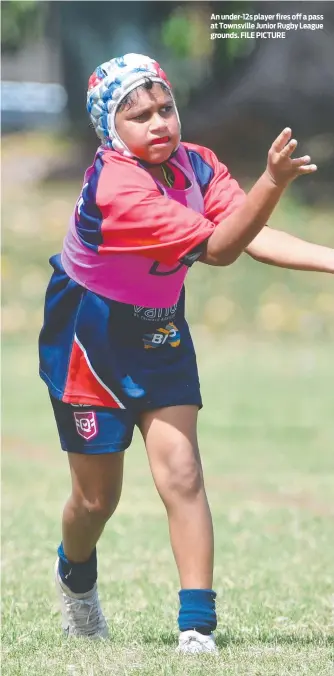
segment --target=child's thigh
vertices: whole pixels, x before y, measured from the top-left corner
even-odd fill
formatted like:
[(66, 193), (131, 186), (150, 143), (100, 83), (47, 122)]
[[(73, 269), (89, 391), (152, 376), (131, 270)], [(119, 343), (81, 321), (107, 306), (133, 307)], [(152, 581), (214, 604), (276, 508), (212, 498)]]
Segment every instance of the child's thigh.
[(87, 455), (75, 453), (68, 453), (68, 458), (70, 467), (72, 483), (72, 493), (75, 498), (95, 508), (110, 507), (111, 505), (116, 506), (121, 495), (123, 478), (124, 452), (118, 452), (101, 455)]
[(131, 443), (135, 421), (135, 416), (130, 410), (106, 408), (91, 405), (83, 406), (67, 404), (50, 396), (62, 448), (68, 455), (72, 481), (72, 493), (79, 499), (85, 500), (92, 504), (97, 501), (106, 504), (109, 500), (113, 501), (120, 494), (122, 483), (123, 473), (124, 451)]
[(171, 406), (144, 413), (141, 417), (139, 425), (145, 444), (152, 472), (155, 478), (173, 476), (199, 472), (201, 465), (197, 437), (197, 425), (198, 407), (193, 405), (183, 405), (181, 406)]

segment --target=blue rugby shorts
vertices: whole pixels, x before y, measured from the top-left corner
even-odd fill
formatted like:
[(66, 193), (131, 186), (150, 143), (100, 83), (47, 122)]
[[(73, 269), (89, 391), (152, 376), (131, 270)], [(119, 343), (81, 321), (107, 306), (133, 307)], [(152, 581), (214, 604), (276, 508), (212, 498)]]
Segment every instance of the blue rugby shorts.
[(147, 308), (113, 301), (89, 291), (69, 278), (62, 266), (60, 256), (56, 255), (49, 260), (54, 270), (46, 293), (44, 321), (39, 340), (40, 375), (48, 387), (59, 434), (62, 449), (68, 452), (95, 454), (124, 451), (131, 443), (134, 428), (143, 412), (168, 406), (195, 405), (201, 408), (202, 404), (195, 352), (188, 326), (184, 316), (184, 288), (177, 304), (169, 308)]

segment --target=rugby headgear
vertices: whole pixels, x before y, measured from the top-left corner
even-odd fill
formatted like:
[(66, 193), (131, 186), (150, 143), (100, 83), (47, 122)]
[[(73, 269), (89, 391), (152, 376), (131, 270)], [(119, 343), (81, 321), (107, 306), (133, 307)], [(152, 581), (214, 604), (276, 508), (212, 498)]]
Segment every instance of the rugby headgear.
[(135, 89), (149, 80), (160, 84), (167, 88), (172, 98), (179, 124), (180, 122), (170, 84), (165, 73), (156, 61), (147, 56), (130, 53), (118, 58), (114, 58), (98, 66), (89, 79), (87, 97), (87, 110), (96, 132), (103, 144), (128, 157), (133, 157), (133, 155), (119, 136), (115, 127), (115, 118), (117, 109), (124, 98)]

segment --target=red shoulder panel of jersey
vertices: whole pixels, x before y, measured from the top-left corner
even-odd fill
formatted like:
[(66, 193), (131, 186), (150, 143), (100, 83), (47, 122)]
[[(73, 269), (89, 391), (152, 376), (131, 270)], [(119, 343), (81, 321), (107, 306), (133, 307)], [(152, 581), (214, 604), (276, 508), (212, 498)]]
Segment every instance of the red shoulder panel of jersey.
[(189, 252), (210, 236), (215, 227), (209, 218), (163, 195), (152, 177), (134, 160), (125, 158), (113, 151), (105, 151), (101, 157), (103, 164), (99, 177), (96, 194), (96, 204), (102, 215), (100, 230), (102, 241), (98, 248), (99, 254), (118, 253), (138, 253), (168, 265), (174, 265)]
[(216, 225), (225, 218), (234, 212), (243, 202), (246, 196), (236, 180), (232, 178), (226, 166), (220, 162), (213, 151), (205, 147), (190, 143), (182, 143), (186, 149), (198, 182), (200, 184), (204, 198), (205, 213), (204, 214), (206, 218)]

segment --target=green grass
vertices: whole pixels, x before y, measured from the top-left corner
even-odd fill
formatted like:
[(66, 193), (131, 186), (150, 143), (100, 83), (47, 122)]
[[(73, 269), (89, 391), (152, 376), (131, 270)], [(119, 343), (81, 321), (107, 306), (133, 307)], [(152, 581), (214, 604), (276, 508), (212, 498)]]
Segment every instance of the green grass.
[[(333, 406), (333, 293), (331, 276), (286, 271), (257, 264), (244, 256), (234, 265), (220, 271), (199, 264), (190, 271), (187, 287), (188, 314), (196, 328), (204, 407), (200, 415), (199, 435), (208, 493), (212, 508), (216, 535), (215, 589), (218, 593), (219, 626), (217, 633), (220, 657), (176, 657), (174, 650), (177, 641), (178, 579), (170, 548), (164, 510), (154, 488), (139, 435), (127, 453), (123, 498), (99, 545), (99, 580), (102, 603), (111, 628), (112, 641), (102, 644), (63, 640), (53, 582), (55, 551), (60, 538), (60, 515), (70, 487), (66, 456), (60, 449), (46, 388), (38, 379), (37, 350), (32, 342), (41, 326), (44, 291), (50, 274), (48, 257), (59, 250), (69, 217), (81, 186), (81, 180), (60, 183), (42, 182), (50, 167), (75, 153), (75, 149), (44, 134), (22, 134), (3, 139), (3, 332), (3, 486), (2, 509), (3, 567), (2, 586), (3, 608), (3, 676), (145, 676), (201, 676), (205, 674), (235, 676), (333, 676), (334, 617), (333, 552), (334, 425)], [(293, 202), (289, 192), (273, 215), (270, 224), (316, 242), (332, 245), (331, 215), (323, 205), (313, 211)]]
[(120, 506), (107, 527), (99, 547), (99, 579), (101, 600), (111, 628), (112, 640), (102, 644), (64, 640), (61, 633), (52, 572), (60, 532), (60, 514), (70, 486), (66, 457), (60, 450), (45, 386), (37, 380), (37, 358), (34, 345), (6, 340), (3, 350), (3, 504), (2, 515), (3, 561), (2, 593), (3, 601), (3, 676), (116, 676), (121, 675), (173, 676), (228, 675), (239, 676), (333, 675), (333, 486), (334, 482), (332, 385), (334, 376), (332, 345), (321, 343), (305, 345), (227, 339), (215, 341), (199, 333), (197, 338), (204, 403), (199, 432), (207, 489), (214, 517), (216, 540), (215, 588), (218, 593), (219, 625), (216, 638), (220, 649), (219, 658), (201, 656), (177, 657), (174, 651), (177, 638), (178, 580), (169, 544), (165, 512), (155, 491), (139, 435), (127, 453), (124, 490)]

